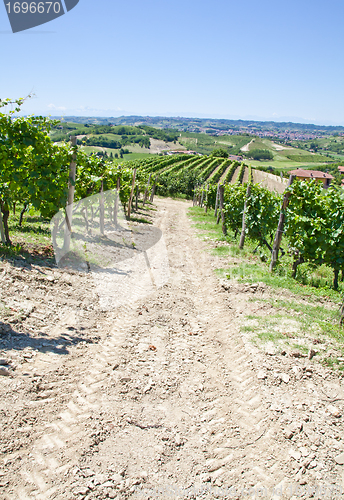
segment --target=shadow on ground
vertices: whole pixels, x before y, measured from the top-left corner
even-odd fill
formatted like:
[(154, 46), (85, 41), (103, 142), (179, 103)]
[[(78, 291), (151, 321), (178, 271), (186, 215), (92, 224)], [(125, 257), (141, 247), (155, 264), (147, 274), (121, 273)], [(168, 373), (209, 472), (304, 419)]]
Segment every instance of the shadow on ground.
[(0, 322), (0, 350), (4, 351), (15, 350), (20, 351), (29, 347), (33, 350), (41, 352), (49, 352), (62, 355), (67, 355), (71, 351), (67, 348), (82, 342), (87, 343), (93, 343), (97, 341), (97, 337), (91, 339), (82, 333), (82, 328), (76, 329), (73, 327), (66, 327), (66, 332), (62, 335), (53, 338), (40, 331), (39, 336), (34, 336), (28, 332), (18, 332), (10, 325), (1, 321)]

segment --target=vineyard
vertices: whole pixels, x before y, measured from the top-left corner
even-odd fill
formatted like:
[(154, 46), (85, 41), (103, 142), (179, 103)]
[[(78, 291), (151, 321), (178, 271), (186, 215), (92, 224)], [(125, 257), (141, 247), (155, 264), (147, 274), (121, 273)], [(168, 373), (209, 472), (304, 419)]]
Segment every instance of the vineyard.
[[(0, 359), (2, 414), (1, 440), (4, 466), (0, 471), (3, 498), (80, 498), (99, 500), (106, 498), (157, 498), (153, 489), (171, 480), (175, 485), (216, 485), (228, 499), (234, 491), (232, 484), (246, 490), (263, 482), (269, 492), (287, 476), (292, 483), (301, 480), (313, 487), (325, 472), (331, 486), (342, 477), (343, 385), (335, 370), (344, 370), (343, 332), (338, 312), (343, 270), (343, 228), (344, 198), (339, 187), (323, 190), (319, 183), (276, 179), (277, 192), (257, 182), (257, 171), (228, 157), (222, 149), (207, 155), (179, 154), (118, 163), (105, 156), (87, 155), (72, 135), (71, 140), (56, 145), (48, 134), (53, 122), (43, 118), (24, 118), (0, 113), (0, 231)], [(181, 495), (196, 497), (189, 487)], [(201, 497), (215, 498), (210, 491)]]
[[(10, 213), (20, 209), (19, 227), (23, 224), (25, 214), (35, 209), (44, 219), (50, 219), (61, 209), (72, 203), (102, 192), (116, 190), (128, 219), (140, 208), (153, 201), (155, 193), (162, 196), (181, 196), (194, 199), (194, 205), (198, 205), (207, 210), (214, 209), (218, 224), (221, 218), (224, 236), (231, 230), (235, 238), (241, 236), (239, 245), (242, 249), (246, 238), (255, 243), (255, 253), (259, 250), (265, 260), (269, 260), (277, 230), (282, 235), (275, 250), (275, 260), (270, 267), (278, 269), (282, 258), (290, 264), (292, 278), (297, 276), (299, 264), (305, 264), (311, 267), (328, 266), (333, 272), (333, 287), (338, 290), (340, 271), (344, 271), (344, 233), (343, 229), (344, 199), (341, 189), (334, 187), (325, 191), (315, 182), (293, 182), (286, 192), (288, 200), (281, 212), (282, 196), (260, 185), (253, 182), (253, 170), (242, 163), (230, 160), (224, 150), (214, 150), (211, 155), (191, 155), (153, 156), (147, 159), (114, 163), (111, 159), (87, 154), (74, 143), (55, 144), (47, 134), (56, 123), (45, 118), (13, 118), (13, 112), (0, 115), (0, 151), (2, 168), (0, 175), (1, 214), (0, 219), (1, 240), (3, 245), (12, 245), (9, 224)], [(21, 101), (15, 101), (16, 110), (20, 109)], [(284, 226), (277, 228), (282, 215)], [(3, 101), (2, 106), (10, 105), (8, 101)]]

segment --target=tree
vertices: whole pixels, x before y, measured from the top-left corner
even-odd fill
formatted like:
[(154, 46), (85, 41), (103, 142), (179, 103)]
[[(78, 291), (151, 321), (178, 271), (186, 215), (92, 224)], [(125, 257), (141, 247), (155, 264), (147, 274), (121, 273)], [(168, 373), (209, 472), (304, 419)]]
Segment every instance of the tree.
[(262, 149), (252, 149), (254, 150), (248, 152), (247, 155), (249, 157), (255, 160), (271, 160), (273, 159), (273, 155), (271, 151)]
[(72, 155), (71, 147), (54, 145), (48, 135), (52, 126), (59, 122), (42, 117), (14, 117), (15, 112), (19, 112), (24, 99), (18, 99), (12, 102), (8, 99), (0, 101), (0, 109), (14, 103), (15, 109), (5, 113), (0, 113), (0, 201), (5, 231), (6, 243), (11, 244), (8, 227), (9, 209), (15, 202), (29, 203), (39, 210), (43, 216), (50, 217), (66, 203), (68, 185), (69, 165)]
[(214, 149), (210, 155), (210, 156), (217, 157), (228, 158), (228, 153), (225, 149), (221, 148), (217, 148), (215, 149)]

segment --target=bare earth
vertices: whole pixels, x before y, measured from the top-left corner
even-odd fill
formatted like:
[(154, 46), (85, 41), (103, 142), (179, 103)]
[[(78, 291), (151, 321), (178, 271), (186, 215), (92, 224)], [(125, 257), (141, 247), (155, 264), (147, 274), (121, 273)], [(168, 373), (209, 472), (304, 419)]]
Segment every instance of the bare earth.
[(123, 307), (110, 313), (99, 310), (92, 279), (89, 274), (63, 272), (57, 269), (37, 268), (28, 270), (24, 263), (0, 263), (1, 301), (7, 305), (8, 320), (0, 322), (0, 358), (9, 364), (9, 376), (1, 376), (1, 423), (0, 499), (20, 500), (134, 498), (295, 498), (316, 496), (310, 488), (332, 488), (342, 486), (342, 475), (343, 429), (342, 417), (344, 396), (342, 379), (308, 359), (258, 351), (239, 330), (245, 314), (269, 314), (248, 299), (254, 294), (264, 297), (274, 293), (265, 286), (247, 287), (230, 282), (220, 284), (213, 269), (226, 266), (225, 260), (204, 251), (213, 244), (198, 239), (187, 216), (188, 202), (158, 199), (155, 224), (163, 231), (169, 255), (171, 278), (169, 283), (133, 307)]
[(239, 149), (241, 149), (241, 151), (246, 152), (250, 151), (249, 150), (249, 148), (250, 144), (254, 142), (254, 139), (251, 140), (251, 141)]
[(174, 144), (175, 143), (168, 143), (161, 140), (159, 140), (151, 138), (150, 141), (150, 153), (153, 154), (158, 154), (162, 152), (163, 151), (172, 150), (176, 150), (180, 151), (182, 150), (186, 150), (185, 146), (182, 145), (178, 143)]

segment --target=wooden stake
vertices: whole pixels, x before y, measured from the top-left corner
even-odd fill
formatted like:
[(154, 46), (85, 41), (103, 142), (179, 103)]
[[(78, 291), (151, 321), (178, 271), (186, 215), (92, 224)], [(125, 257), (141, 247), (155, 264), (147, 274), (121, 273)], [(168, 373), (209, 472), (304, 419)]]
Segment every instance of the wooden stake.
[(148, 191), (149, 187), (152, 174), (150, 174), (149, 177), (146, 188), (144, 195), (143, 202), (143, 208), (147, 200)]
[(137, 184), (136, 189), (136, 193), (135, 208), (136, 213), (138, 210), (138, 203), (139, 191), (139, 187)]
[(103, 237), (105, 233), (105, 215), (104, 200), (104, 196), (103, 179), (101, 182), (100, 196), (99, 203), (99, 207), (100, 227), (100, 232)]
[(0, 206), (0, 230), (1, 242), (4, 244), (6, 244), (6, 240), (4, 230), (2, 215), (1, 208)]
[(116, 189), (114, 207), (114, 218), (113, 220), (116, 228), (117, 228), (118, 222), (118, 216), (119, 200), (120, 182), (120, 174), (117, 179)]
[(245, 241), (246, 225), (245, 216), (247, 209), (247, 201), (251, 193), (251, 185), (252, 184), (248, 183), (247, 188), (245, 200), (244, 205), (243, 215), (242, 222), (242, 230), (239, 245), (239, 249), (242, 249), (244, 246)]
[(208, 194), (209, 184), (207, 184), (206, 188), (205, 203), (205, 213), (207, 213), (208, 207)]
[(132, 186), (129, 200), (128, 207), (128, 218), (130, 219), (131, 212), (131, 208), (133, 197), (135, 185), (136, 175), (136, 168), (134, 168), (132, 184)]
[[(71, 235), (72, 229), (72, 212), (74, 196), (75, 189), (76, 167), (76, 152), (74, 152), (72, 157), (72, 161), (70, 165), (69, 179), (68, 188), (68, 194), (66, 210), (66, 221), (64, 237), (63, 251), (68, 252), (70, 248)], [(77, 141), (76, 136), (71, 136), (71, 143), (72, 147), (76, 147)]]
[(222, 231), (225, 236), (227, 235), (227, 229), (225, 224), (224, 205), (224, 186), (222, 185), (220, 186), (219, 187), (219, 193), (220, 207), (222, 223)]
[(216, 199), (215, 204), (215, 208), (214, 217), (218, 216), (217, 215), (218, 208), (219, 194), (219, 183), (217, 186)]
[(156, 187), (156, 181), (154, 181), (154, 182), (151, 194), (150, 201), (152, 204), (154, 200), (154, 198)]
[[(271, 261), (269, 270), (272, 272), (277, 262), (278, 258), (278, 254), (280, 246), (283, 233), (285, 218), (285, 209), (287, 208), (291, 194), (289, 191), (284, 194), (280, 215), (277, 230), (275, 236), (273, 245)], [(289, 180), (287, 187), (290, 187), (294, 180), (296, 176), (290, 175)]]

